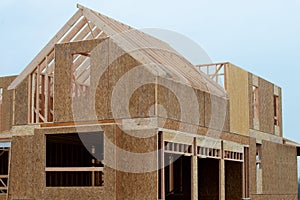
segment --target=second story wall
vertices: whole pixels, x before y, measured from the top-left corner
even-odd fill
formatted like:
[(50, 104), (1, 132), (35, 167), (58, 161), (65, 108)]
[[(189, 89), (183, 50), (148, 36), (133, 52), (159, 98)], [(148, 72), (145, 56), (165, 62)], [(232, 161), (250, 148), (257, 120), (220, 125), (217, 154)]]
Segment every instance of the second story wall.
[(244, 135), (249, 135), (249, 105), (248, 76), (248, 72), (230, 63), (227, 63), (225, 71), (226, 76), (225, 79), (225, 88), (229, 95), (230, 99), (230, 132), (236, 133)]
[(259, 131), (280, 136), (282, 136), (282, 99), (281, 88), (253, 74), (249, 73), (249, 107), (250, 113), (249, 117), (250, 121), (250, 128)]
[(13, 121), (13, 91), (11, 90), (7, 90), (7, 88), (10, 84), (16, 77), (17, 76), (11, 76), (7, 77), (0, 77), (0, 132), (7, 131), (8, 131), (11, 129)]

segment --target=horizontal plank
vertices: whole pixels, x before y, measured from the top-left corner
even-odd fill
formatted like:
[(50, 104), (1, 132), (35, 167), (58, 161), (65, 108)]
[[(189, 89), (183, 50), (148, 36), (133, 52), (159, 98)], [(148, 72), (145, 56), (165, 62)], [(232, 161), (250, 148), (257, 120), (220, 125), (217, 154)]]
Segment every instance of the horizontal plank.
[(4, 178), (8, 178), (8, 175), (0, 175), (0, 179)]
[(103, 171), (103, 167), (46, 167), (45, 170), (47, 172), (86, 172), (99, 171)]
[(224, 160), (233, 161), (240, 162), (244, 162), (244, 160), (240, 160), (227, 158), (224, 158)]

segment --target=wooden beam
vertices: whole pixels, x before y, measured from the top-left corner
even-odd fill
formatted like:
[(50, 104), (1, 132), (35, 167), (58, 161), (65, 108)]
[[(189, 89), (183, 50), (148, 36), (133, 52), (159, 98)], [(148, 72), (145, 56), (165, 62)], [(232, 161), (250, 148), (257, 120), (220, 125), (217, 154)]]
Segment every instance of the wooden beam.
[(30, 74), (35, 70), (38, 65), (50, 52), (54, 47), (54, 46), (69, 30), (78, 20), (82, 15), (82, 11), (79, 9), (70, 19), (59, 31), (49, 42), (40, 52), (27, 66), (16, 79), (12, 82), (8, 88), (8, 90), (14, 89)]
[(45, 170), (47, 172), (88, 172), (103, 171), (103, 167), (46, 167)]
[(113, 36), (114, 35), (131, 29), (131, 27), (125, 25), (112, 19), (98, 13), (79, 4), (77, 4), (77, 7), (82, 10), (83, 15), (90, 21), (96, 25), (99, 29), (103, 30), (103, 32), (109, 36)]
[(30, 76), (32, 77), (31, 83), (32, 81), (31, 88), (31, 121), (30, 119), (31, 123), (34, 123), (34, 119), (35, 111), (34, 113), (35, 107), (35, 101), (34, 97), (36, 89), (35, 90), (36, 85), (36, 81), (35, 78), (36, 80), (35, 76), (36, 78), (36, 73), (34, 73)]
[(74, 37), (75, 36), (76, 36), (79, 31), (80, 33), (80, 29), (81, 31), (84, 26), (85, 26), (86, 22), (85, 18), (84, 17), (80, 19), (80, 20), (67, 35), (65, 35), (61, 42), (62, 43), (71, 41)]

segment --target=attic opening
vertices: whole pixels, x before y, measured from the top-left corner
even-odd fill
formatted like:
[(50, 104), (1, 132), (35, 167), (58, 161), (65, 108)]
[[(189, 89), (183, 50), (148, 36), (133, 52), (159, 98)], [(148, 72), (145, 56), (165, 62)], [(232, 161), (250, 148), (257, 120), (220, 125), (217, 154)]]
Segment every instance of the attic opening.
[(90, 72), (91, 62), (90, 55), (87, 53), (75, 53), (77, 54), (73, 54), (72, 72), (71, 87), (71, 96), (74, 97), (88, 96), (90, 92)]
[(103, 170), (104, 166), (102, 162), (104, 158), (103, 137), (103, 132), (94, 132), (90, 133), (81, 133), (59, 134), (52, 134), (46, 135), (46, 187), (65, 187), (92, 186), (90, 187), (99, 186), (103, 186), (104, 182), (104, 177)]
[(9, 176), (10, 155), (10, 151), (11, 143), (9, 142), (0, 142), (0, 194), (7, 194), (8, 190)]

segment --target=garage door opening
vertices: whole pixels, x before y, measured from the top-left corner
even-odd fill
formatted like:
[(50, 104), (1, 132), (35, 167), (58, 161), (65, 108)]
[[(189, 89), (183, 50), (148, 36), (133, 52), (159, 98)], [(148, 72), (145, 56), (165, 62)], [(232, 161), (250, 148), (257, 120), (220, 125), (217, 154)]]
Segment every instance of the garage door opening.
[(219, 199), (219, 161), (218, 159), (204, 158), (198, 158), (198, 193), (199, 199), (204, 200), (215, 200)]
[(243, 178), (242, 174), (243, 170), (242, 171), (243, 163), (241, 162), (225, 160), (225, 199), (228, 200), (240, 200), (242, 199), (243, 191)]
[(169, 163), (168, 164), (165, 168), (165, 196), (166, 200), (190, 200), (191, 198), (191, 158), (190, 156), (186, 156), (175, 154), (165, 153), (165, 161), (164, 159), (165, 164)]

